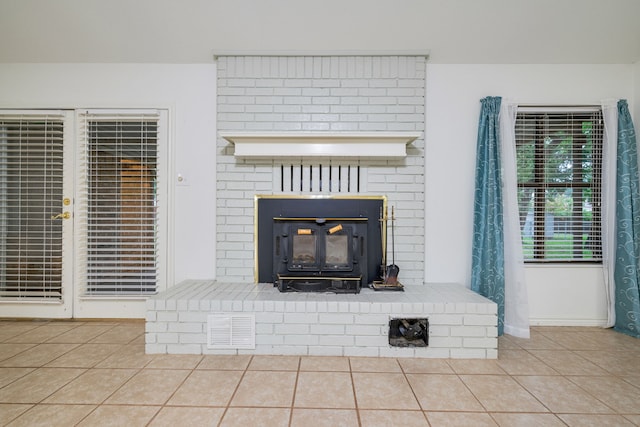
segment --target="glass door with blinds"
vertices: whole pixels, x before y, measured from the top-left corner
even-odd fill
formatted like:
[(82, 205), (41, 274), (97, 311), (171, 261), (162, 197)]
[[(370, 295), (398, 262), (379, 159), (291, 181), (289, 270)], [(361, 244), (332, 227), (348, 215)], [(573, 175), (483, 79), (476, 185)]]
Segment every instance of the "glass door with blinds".
[(73, 186), (72, 113), (63, 111), (14, 111), (0, 110), (0, 307), (4, 316), (29, 317), (71, 317), (73, 301), (72, 277), (73, 197)]
[(162, 286), (166, 275), (167, 197), (167, 112), (162, 110), (121, 110), (18, 112), (0, 110), (0, 291), (0, 317), (90, 318), (144, 318), (146, 297), (156, 293)]
[(139, 317), (146, 297), (156, 293), (163, 277), (165, 240), (161, 238), (166, 222), (166, 180), (162, 173), (166, 160), (166, 111), (131, 111), (95, 110), (77, 112), (78, 140), (76, 190), (76, 271), (77, 293), (75, 313), (78, 317)]

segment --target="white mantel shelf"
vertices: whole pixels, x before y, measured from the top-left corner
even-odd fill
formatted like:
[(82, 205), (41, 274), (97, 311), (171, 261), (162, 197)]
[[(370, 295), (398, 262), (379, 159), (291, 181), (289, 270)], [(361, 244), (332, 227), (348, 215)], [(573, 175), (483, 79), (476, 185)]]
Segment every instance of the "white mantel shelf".
[(220, 136), (235, 145), (235, 157), (242, 158), (297, 157), (368, 157), (401, 158), (406, 157), (406, 146), (422, 136), (420, 132), (291, 132), (281, 133), (259, 132), (221, 132)]

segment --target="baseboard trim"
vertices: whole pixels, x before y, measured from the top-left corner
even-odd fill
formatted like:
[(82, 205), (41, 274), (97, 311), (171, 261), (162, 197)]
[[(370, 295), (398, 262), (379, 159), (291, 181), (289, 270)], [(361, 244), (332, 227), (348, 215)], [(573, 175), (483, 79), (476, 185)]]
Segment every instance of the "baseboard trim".
[(598, 327), (606, 327), (607, 319), (575, 319), (553, 318), (530, 318), (530, 326), (567, 326)]

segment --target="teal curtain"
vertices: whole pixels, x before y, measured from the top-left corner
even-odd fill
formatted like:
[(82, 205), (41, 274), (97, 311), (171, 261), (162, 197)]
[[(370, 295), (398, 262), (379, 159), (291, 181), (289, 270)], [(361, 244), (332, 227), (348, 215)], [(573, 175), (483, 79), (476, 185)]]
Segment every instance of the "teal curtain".
[(635, 132), (626, 100), (620, 100), (617, 105), (618, 111), (617, 159), (616, 178), (616, 243), (614, 275), (615, 287), (615, 330), (636, 337), (640, 337), (640, 186), (639, 182), (637, 149)]
[(499, 125), (499, 116), (501, 101), (501, 97), (487, 97), (481, 100), (481, 110), (478, 129), (474, 208), (471, 285), (471, 289), (498, 304), (498, 334), (502, 336), (504, 329), (505, 274), (504, 249), (503, 202), (501, 176)]

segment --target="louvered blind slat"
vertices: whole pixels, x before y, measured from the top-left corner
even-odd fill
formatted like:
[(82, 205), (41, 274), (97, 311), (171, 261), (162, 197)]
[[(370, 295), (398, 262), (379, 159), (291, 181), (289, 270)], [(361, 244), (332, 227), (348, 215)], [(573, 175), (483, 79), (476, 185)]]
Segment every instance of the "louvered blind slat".
[(158, 143), (158, 114), (133, 115), (106, 113), (91, 113), (84, 117), (85, 146), (83, 155), (86, 160), (86, 193), (83, 197), (86, 210), (85, 224), (86, 248), (85, 295), (142, 295), (155, 292), (158, 275), (157, 256), (158, 245), (157, 238), (158, 205), (157, 188)]
[(600, 218), (603, 126), (602, 115), (599, 108), (572, 110), (566, 107), (560, 110), (550, 108), (545, 111), (518, 111), (515, 128), (518, 178), (518, 196), (524, 256), (526, 261), (547, 262), (569, 262), (582, 261), (597, 262), (602, 260)]

